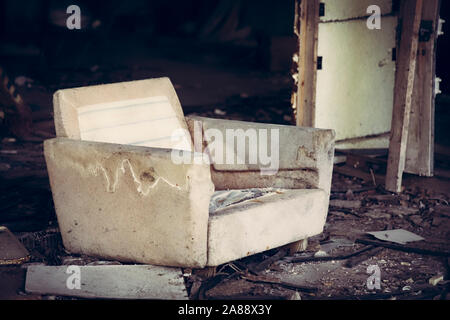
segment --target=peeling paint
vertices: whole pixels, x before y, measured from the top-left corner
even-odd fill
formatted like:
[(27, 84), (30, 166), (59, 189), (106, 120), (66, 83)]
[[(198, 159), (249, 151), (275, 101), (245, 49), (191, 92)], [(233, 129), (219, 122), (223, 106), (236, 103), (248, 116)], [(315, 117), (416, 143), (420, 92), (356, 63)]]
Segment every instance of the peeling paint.
[(300, 164), (306, 168), (310, 167), (311, 168), (315, 168), (316, 164), (316, 155), (314, 151), (309, 151), (306, 147), (302, 146), (300, 146), (297, 151), (297, 155), (296, 162)]
[(155, 188), (159, 183), (161, 181), (178, 190), (187, 189), (187, 183), (182, 187), (176, 184), (172, 183), (166, 179), (162, 177), (158, 176), (156, 178), (156, 174), (152, 175), (152, 179), (144, 178), (143, 180), (142, 177), (149, 173), (147, 172), (142, 172), (138, 175), (134, 169), (131, 163), (128, 159), (123, 159), (112, 173), (111, 170), (105, 169), (105, 166), (98, 162), (95, 165), (88, 169), (88, 171), (92, 172), (95, 176), (99, 176), (99, 171), (103, 172), (106, 182), (106, 188), (107, 192), (114, 193), (117, 189), (119, 184), (120, 178), (120, 173), (125, 176), (126, 172), (126, 167), (128, 167), (134, 182), (136, 184), (138, 193), (144, 196), (147, 196), (151, 190)]
[(177, 183), (162, 177), (163, 174), (159, 174), (155, 166), (158, 166), (158, 162), (148, 162), (138, 158), (131, 160), (131, 156), (126, 152), (113, 152), (107, 157), (97, 151), (87, 148), (82, 145), (75, 145), (68, 149), (55, 151), (62, 146), (57, 146), (51, 143), (46, 143), (47, 154), (56, 165), (76, 171), (83, 177), (103, 175), (105, 181), (106, 191), (110, 193), (115, 193), (119, 186), (121, 178), (123, 180), (127, 175), (131, 176), (137, 192), (143, 196), (147, 196), (152, 189), (163, 183), (177, 190), (189, 190), (189, 175), (183, 178), (176, 179)]

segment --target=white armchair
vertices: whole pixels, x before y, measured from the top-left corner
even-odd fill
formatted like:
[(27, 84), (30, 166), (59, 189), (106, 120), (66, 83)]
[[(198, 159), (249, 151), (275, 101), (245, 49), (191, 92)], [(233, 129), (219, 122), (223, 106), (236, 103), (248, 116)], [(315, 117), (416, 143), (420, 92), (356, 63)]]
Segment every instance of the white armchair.
[[(44, 148), (57, 217), (64, 245), (68, 251), (124, 261), (170, 266), (197, 267), (214, 266), (313, 236), (321, 233), (327, 216), (334, 151), (334, 132), (329, 130), (262, 124), (184, 116), (176, 94), (168, 78), (153, 79), (56, 91), (54, 98), (55, 123), (57, 138), (45, 141)], [(257, 150), (264, 142), (267, 156), (275, 142), (266, 141), (260, 136), (240, 155), (237, 148), (227, 144), (223, 152), (243, 161), (217, 161), (220, 155), (217, 137), (232, 132), (250, 133), (249, 128), (258, 132), (276, 132), (279, 138), (276, 143), (278, 157), (275, 170), (264, 172), (271, 165), (259, 157), (254, 161), (251, 147), (256, 143)], [(180, 153), (186, 159), (193, 159), (202, 153), (211, 161), (177, 161), (173, 157)], [(246, 136), (250, 143), (254, 137)]]

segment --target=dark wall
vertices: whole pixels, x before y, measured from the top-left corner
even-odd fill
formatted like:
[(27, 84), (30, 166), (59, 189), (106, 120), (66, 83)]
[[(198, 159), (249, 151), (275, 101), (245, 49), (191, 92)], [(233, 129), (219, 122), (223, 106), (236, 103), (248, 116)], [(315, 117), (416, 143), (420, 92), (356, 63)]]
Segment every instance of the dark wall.
[(19, 35), (23, 38), (28, 35), (32, 38), (44, 31), (49, 20), (51, 13), (58, 9), (62, 12), (72, 3), (80, 6), (84, 15), (93, 20), (100, 20), (109, 27), (116, 26), (127, 31), (133, 31), (137, 28), (151, 30), (159, 34), (182, 34), (188, 31), (194, 32), (202, 27), (215, 12), (216, 8), (221, 5), (225, 10), (229, 9), (225, 3), (240, 4), (238, 15), (239, 27), (249, 26), (254, 29), (272, 35), (285, 35), (292, 34), (292, 27), (294, 15), (294, 0), (283, 0), (279, 1), (267, 0), (176, 0), (169, 1), (165, 0), (131, 0), (127, 1), (121, 0), (0, 0), (0, 36), (8, 38)]

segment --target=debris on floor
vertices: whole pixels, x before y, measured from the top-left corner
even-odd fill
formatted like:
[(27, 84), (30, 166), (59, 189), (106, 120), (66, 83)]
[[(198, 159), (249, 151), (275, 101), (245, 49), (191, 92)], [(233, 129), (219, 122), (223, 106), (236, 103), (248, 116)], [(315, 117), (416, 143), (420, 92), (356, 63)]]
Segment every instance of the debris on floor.
[(380, 240), (394, 242), (400, 244), (405, 244), (409, 242), (421, 241), (425, 239), (413, 233), (406, 230), (400, 229), (396, 229), (398, 230), (390, 230), (374, 232), (367, 232), (367, 234), (369, 234)]
[[(183, 275), (183, 279), (172, 288), (180, 298), (183, 293), (190, 299), (277, 299), (281, 300), (296, 299), (308, 300), (323, 299), (354, 299), (358, 300), (379, 299), (448, 299), (450, 268), (448, 262), (450, 247), (449, 188), (442, 188), (438, 191), (413, 186), (400, 194), (392, 194), (368, 181), (334, 172), (330, 206), (324, 233), (308, 240), (303, 252), (285, 247), (275, 249), (226, 264), (212, 270), (184, 269), (176, 272), (177, 276)], [(24, 180), (26, 177), (8, 179), (8, 187), (2, 187), (3, 224), (10, 226), (14, 235), (30, 253), (30, 263), (42, 263), (29, 270), (47, 270), (44, 268), (61, 268), (67, 271), (67, 266), (94, 267), (116, 267), (128, 274), (129, 265), (113, 261), (99, 261), (94, 257), (71, 255), (64, 250), (54, 214), (48, 182), (45, 178)], [(33, 289), (34, 295), (25, 291), (26, 267), (0, 267), (0, 281), (4, 291), (1, 296), (10, 299), (47, 299), (52, 297), (67, 299), (86, 297), (88, 293), (75, 291), (47, 290), (42, 284), (31, 287), (29, 281), (35, 277), (28, 278), (28, 290)], [(45, 166), (36, 144), (10, 141), (4, 141), (9, 150), (18, 150), (18, 154), (1, 154), (0, 158), (7, 158), (13, 169), (8, 175), (25, 170), (24, 167), (37, 168)], [(374, 265), (380, 270), (380, 289), (370, 289), (366, 284)], [(414, 234), (414, 241), (402, 244), (390, 241), (395, 230), (403, 230), (400, 234)], [(130, 296), (144, 285), (139, 282), (131, 283), (121, 294)], [(24, 163), (13, 160), (21, 154), (27, 154), (27, 149), (37, 153)], [(381, 240), (370, 235), (375, 229), (390, 236)], [(109, 288), (111, 284), (102, 282), (98, 290)], [(105, 292), (91, 291), (92, 295), (105, 297)], [(389, 218), (377, 218), (378, 214), (389, 215)], [(63, 272), (61, 276), (67, 279), (70, 275)], [(142, 294), (148, 296), (155, 292), (147, 291)], [(161, 298), (163, 293), (159, 292), (154, 298)]]
[(30, 258), (29, 254), (27, 250), (19, 240), (5, 227), (0, 226), (0, 265), (10, 265), (21, 264), (28, 261)]
[(128, 265), (68, 266), (54, 266), (32, 265), (27, 268), (27, 272), (25, 288), (26, 292), (37, 294), (86, 298), (121, 299), (149, 299), (182, 300), (188, 299), (183, 276), (181, 269), (144, 265)]

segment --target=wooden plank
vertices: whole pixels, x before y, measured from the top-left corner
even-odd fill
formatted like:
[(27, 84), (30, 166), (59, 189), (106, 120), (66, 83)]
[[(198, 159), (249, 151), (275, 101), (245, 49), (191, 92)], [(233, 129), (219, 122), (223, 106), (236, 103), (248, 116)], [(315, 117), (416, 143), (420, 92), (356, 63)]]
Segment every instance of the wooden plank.
[(373, 182), (371, 183), (376, 182), (373, 184), (377, 185), (381, 184), (385, 176), (374, 173), (373, 175), (369, 172), (365, 172), (361, 170), (357, 169), (354, 168), (347, 165), (343, 165), (345, 166), (334, 166), (333, 172), (341, 174), (350, 177), (355, 177), (363, 180), (368, 183)]
[(403, 0), (401, 4), (401, 9), (400, 13), (401, 25), (400, 40), (398, 50), (396, 75), (394, 91), (394, 101), (389, 151), (386, 180), (386, 189), (393, 192), (401, 192), (402, 177), (405, 166), (407, 142), (413, 90), (414, 84), (418, 44), (418, 36), (421, 18), (423, 4), (423, 0)]
[(430, 0), (423, 6), (422, 13), (422, 21), (428, 21), (432, 22), (433, 32), (428, 41), (419, 42), (418, 47), (418, 55), (416, 65), (416, 77), (414, 87), (411, 109), (411, 114), (407, 146), (406, 157), (405, 172), (416, 174), (422, 176), (432, 176), (434, 167), (434, 125), (435, 97), (434, 93), (435, 87), (436, 47), (439, 18), (440, 0)]
[(30, 293), (89, 298), (122, 299), (169, 299), (184, 300), (188, 298), (181, 269), (146, 265), (113, 265), (91, 266), (54, 266), (30, 265), (27, 270), (25, 290)]
[(299, 44), (298, 83), (296, 120), (298, 126), (314, 127), (315, 121), (315, 101), (316, 89), (317, 67), (318, 34), (319, 24), (319, 16), (320, 0), (302, 0), (300, 6), (300, 31)]

